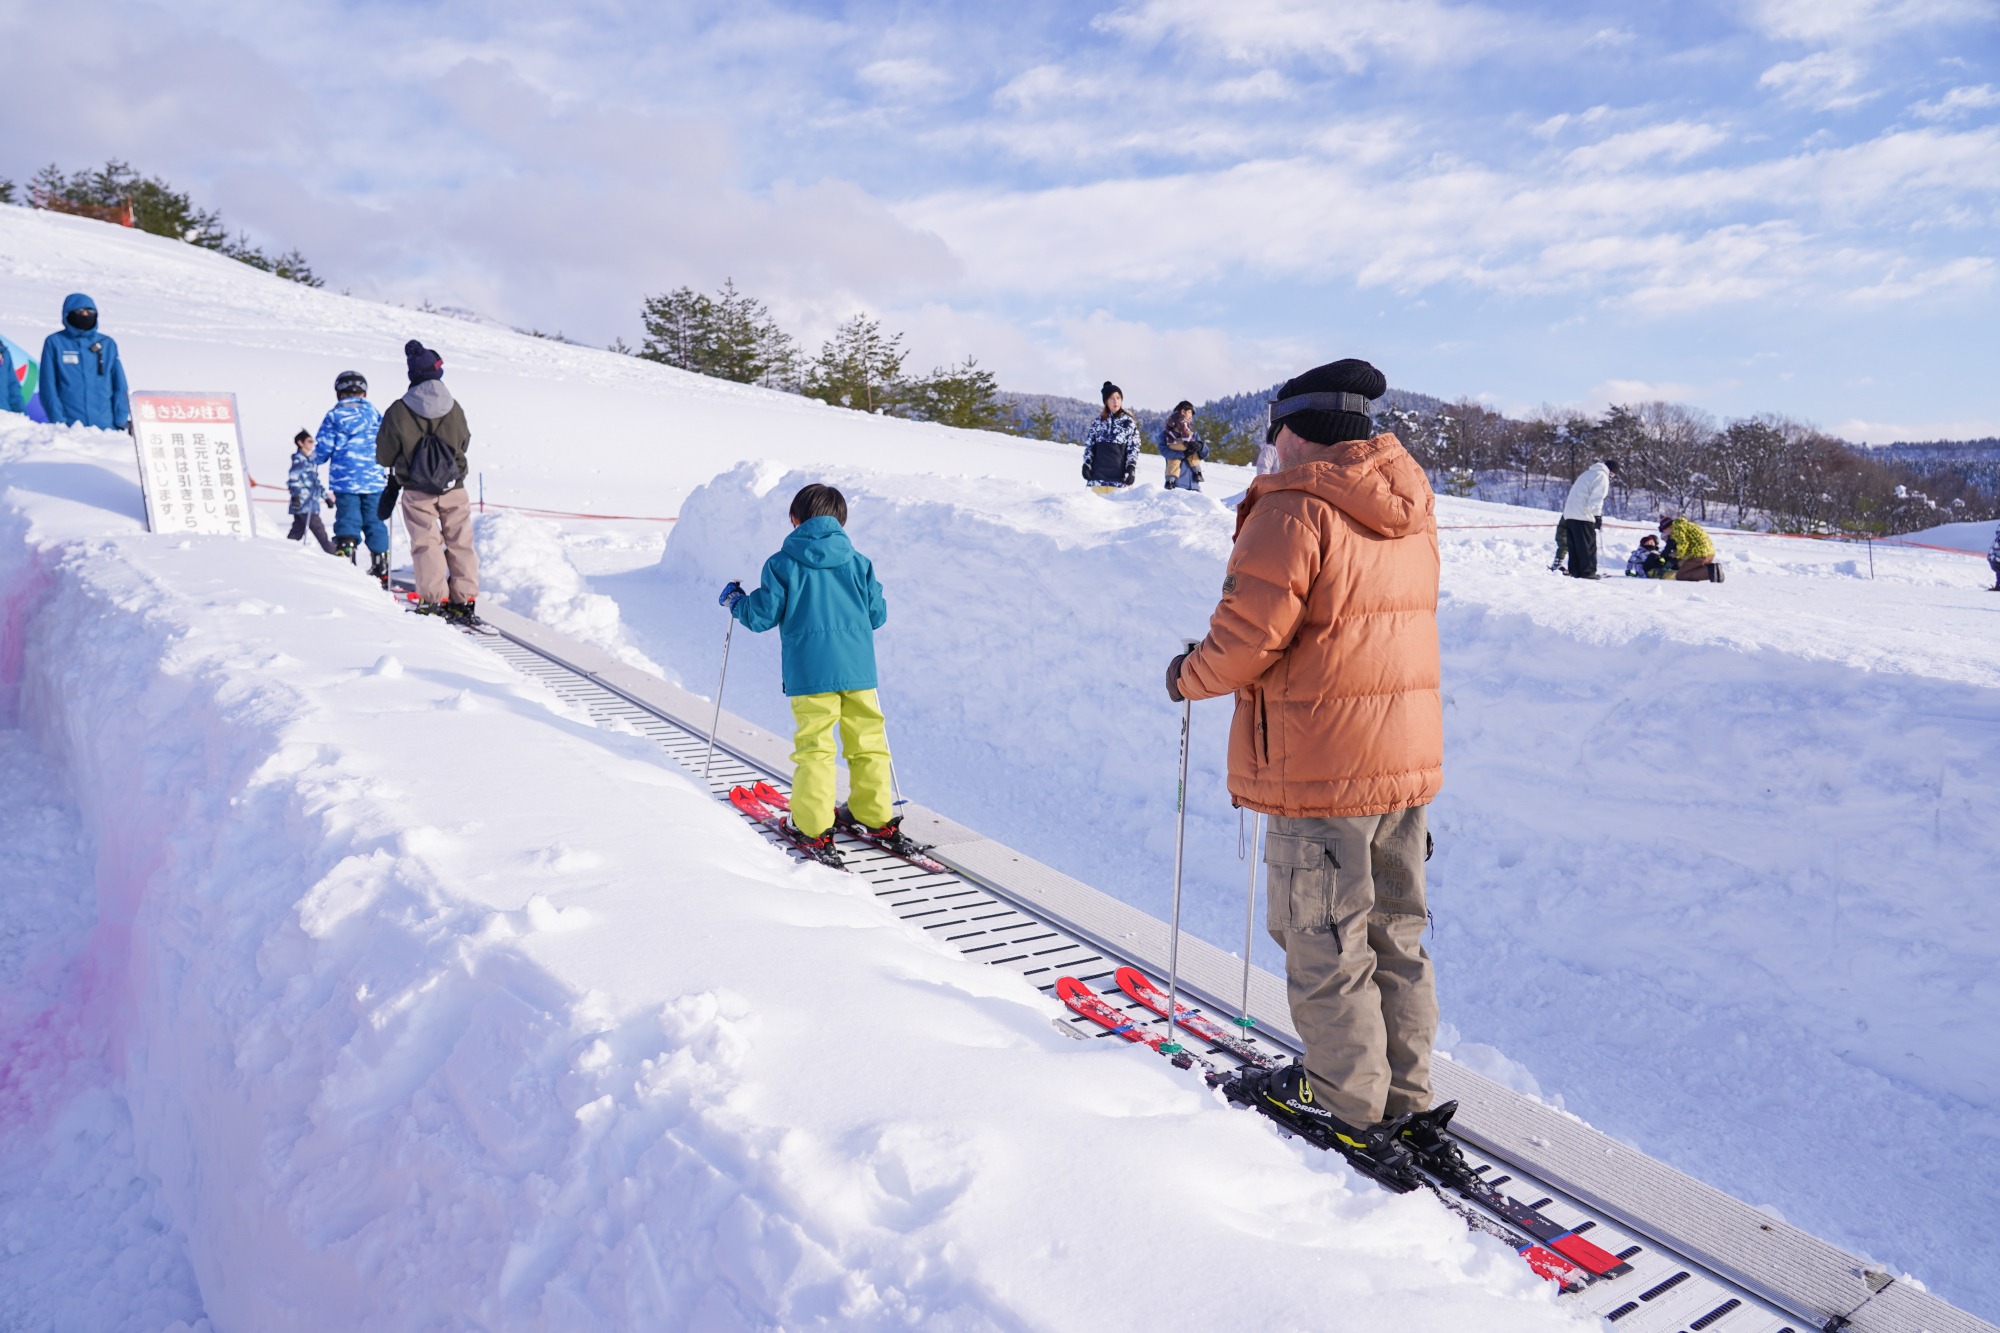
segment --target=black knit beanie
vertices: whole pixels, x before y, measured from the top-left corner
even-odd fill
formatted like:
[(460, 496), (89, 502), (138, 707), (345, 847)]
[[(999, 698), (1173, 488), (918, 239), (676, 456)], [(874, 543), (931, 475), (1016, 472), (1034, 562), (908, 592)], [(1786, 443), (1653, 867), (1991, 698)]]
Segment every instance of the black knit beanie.
[(443, 362), (438, 353), (424, 347), (419, 341), (412, 339), (405, 344), (405, 352), (409, 380), (412, 385), (428, 380), (440, 379), (443, 373)]
[(1378, 399), (1388, 390), (1385, 376), (1369, 362), (1349, 358), (1319, 366), (1285, 382), (1273, 406), (1272, 439), (1279, 424), (1312, 443), (1326, 445), (1370, 438), (1374, 433), (1374, 422), (1368, 411), (1332, 410), (1316, 407), (1284, 412), (1285, 400), (1305, 395), (1322, 393), (1358, 395), (1361, 399)]
[(1117, 393), (1122, 396), (1122, 390), (1115, 384), (1108, 380), (1103, 383), (1101, 390), (1101, 400), (1107, 400), (1112, 394)]

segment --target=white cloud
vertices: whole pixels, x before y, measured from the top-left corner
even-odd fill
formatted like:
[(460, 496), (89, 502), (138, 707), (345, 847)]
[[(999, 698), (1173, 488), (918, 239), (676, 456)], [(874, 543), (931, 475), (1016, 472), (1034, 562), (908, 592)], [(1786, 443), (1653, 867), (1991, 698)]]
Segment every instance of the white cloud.
[(918, 58), (896, 58), (877, 60), (862, 67), (856, 74), (864, 83), (888, 93), (908, 97), (930, 94), (951, 86), (956, 81), (953, 75), (928, 61)]
[(1603, 381), (1588, 391), (1588, 398), (1598, 404), (1608, 405), (1613, 403), (1632, 404), (1651, 402), (1693, 402), (1701, 396), (1701, 390), (1696, 386), (1682, 382), (1615, 378)]
[(1859, 306), (1874, 307), (1900, 304), (1937, 293), (1948, 293), (1958, 297), (1977, 297), (1992, 289), (2000, 269), (1991, 258), (1980, 256), (1962, 258), (1930, 267), (1914, 267), (1900, 263), (1878, 280), (1848, 292), (1847, 301)]
[(1991, 18), (1996, 7), (1988, 0), (1753, 0), (1746, 15), (1753, 26), (1770, 37), (1819, 45), (1872, 44), (1891, 33), (1907, 30), (1952, 26)]
[(1097, 26), (1146, 45), (1166, 37), (1241, 62), (1324, 60), (1356, 73), (1383, 58), (1429, 65), (1465, 64), (1494, 48), (1530, 38), (1532, 24), (1519, 16), (1504, 16), (1478, 5), (1449, 5), (1436, 0), (1349, 0), (1334, 6), (1315, 0), (1233, 0), (1218, 5), (1210, 0), (1145, 0), (1097, 20)]
[(1759, 78), (1759, 86), (1773, 91), (1786, 102), (1828, 110), (1848, 108), (1870, 99), (1875, 94), (1854, 91), (1866, 71), (1862, 61), (1848, 51), (1819, 51), (1797, 60), (1775, 64), (1766, 69)]
[(1953, 87), (1940, 100), (1914, 103), (1909, 110), (1925, 119), (1936, 121), (1954, 120), (1975, 112), (2000, 107), (2000, 88), (1990, 84)]
[(1703, 123), (1681, 120), (1610, 136), (1596, 143), (1572, 150), (1565, 159), (1570, 168), (1581, 171), (1614, 172), (1655, 160), (1679, 163), (1700, 155), (1728, 141), (1729, 135), (1715, 126)]

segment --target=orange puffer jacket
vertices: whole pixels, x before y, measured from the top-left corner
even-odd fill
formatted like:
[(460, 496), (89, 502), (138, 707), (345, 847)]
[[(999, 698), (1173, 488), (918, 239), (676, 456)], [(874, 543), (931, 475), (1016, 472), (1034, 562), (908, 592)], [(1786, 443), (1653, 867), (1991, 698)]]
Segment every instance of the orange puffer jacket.
[(1237, 696), (1228, 757), (1228, 787), (1238, 804), (1261, 812), (1296, 817), (1343, 817), (1385, 813), (1429, 802), (1441, 787), (1443, 747), (1437, 607), (1439, 564), (1433, 494), (1423, 472), (1392, 433), (1329, 448), (1324, 458), (1254, 480), (1239, 508), (1235, 544), (1208, 636), (1183, 662), (1177, 685), (1188, 698)]

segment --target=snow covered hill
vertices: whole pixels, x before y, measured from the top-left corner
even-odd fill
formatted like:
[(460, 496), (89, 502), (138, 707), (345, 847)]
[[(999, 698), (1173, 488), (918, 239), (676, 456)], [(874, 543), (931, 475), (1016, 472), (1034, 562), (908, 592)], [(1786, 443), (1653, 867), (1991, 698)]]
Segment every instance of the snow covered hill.
[[(788, 869), (649, 754), (589, 729), (452, 636), (393, 612), (347, 567), (283, 544), (171, 543), (141, 533), (124, 442), (14, 426), (0, 438), (10, 756), (27, 770), (0, 823), (26, 830), (6, 865), (0, 1015), (21, 1037), (0, 1055), (0, 1282), (26, 1320), (72, 1315), (91, 1327), (334, 1327), (390, 1310), (403, 1322), (645, 1325), (699, 1303), (711, 1326), (1307, 1323), (1334, 1306), (1371, 1328), (1531, 1327), (1560, 1319), (1515, 1261), (1223, 1114), (1163, 1067), (1056, 1038), (1033, 998), (926, 948), (826, 876)], [(1435, 947), (1452, 1054), (1987, 1315), (2000, 1314), (2000, 1282), (1977, 1242), (1998, 1212), (2000, 840), (1986, 807), (2000, 759), (2000, 605), (1977, 558), (1851, 547), (1718, 533), (1726, 585), (1580, 584), (1547, 575), (1550, 514), (1443, 500), (1448, 782), (1436, 809)], [(802, 479), (836, 480), (889, 590), (883, 685), (902, 783), (929, 804), (1152, 911), (1167, 900), (1176, 719), (1158, 677), (1213, 604), (1241, 473), (1213, 468), (1209, 494), (1084, 495), (1074, 449), (861, 416), (601, 353), (294, 287), (183, 246), (78, 220), (0, 207), (0, 330), (33, 348), (68, 290), (90, 291), (141, 387), (234, 389), (260, 477), (276, 480), (292, 430), (317, 424), (337, 370), (362, 368), (387, 399), (411, 335), (443, 351), (491, 497), (546, 509), (681, 517), (677, 525), (487, 516), (479, 534), (494, 597), (710, 692), (722, 635), (715, 586), (756, 572)], [(1190, 928), (1240, 949), (1243, 870), (1221, 776), (1226, 703), (1197, 709)], [(1138, 1232), (1086, 1244), (1075, 1220), (1141, 1216), (1216, 1254), (1222, 1281), (1161, 1282)], [(729, 705), (782, 727), (772, 641), (736, 636)]]

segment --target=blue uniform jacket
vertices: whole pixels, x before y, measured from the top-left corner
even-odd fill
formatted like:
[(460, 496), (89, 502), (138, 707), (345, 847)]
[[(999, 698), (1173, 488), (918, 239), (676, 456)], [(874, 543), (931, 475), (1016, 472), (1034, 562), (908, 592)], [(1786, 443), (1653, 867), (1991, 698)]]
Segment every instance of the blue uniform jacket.
[(22, 413), (27, 409), (17, 376), (17, 370), (12, 361), (11, 354), (4, 344), (0, 344), (0, 379), (4, 379), (4, 387), (0, 387), (0, 405), (7, 411)]
[(329, 463), (329, 487), (335, 494), (373, 494), (385, 490), (388, 473), (376, 461), (377, 439), (382, 417), (366, 398), (347, 398), (337, 402), (325, 416), (315, 437), (316, 445), (313, 457), (316, 463)]
[(39, 396), (49, 422), (123, 430), (131, 423), (127, 381), (115, 341), (99, 329), (84, 331), (71, 328), (66, 321), (73, 310), (96, 307), (91, 297), (77, 292), (66, 298), (63, 307), (64, 326), (46, 338), (40, 363)]
[(295, 449), (292, 454), (287, 483), (290, 496), (290, 513), (295, 516), (315, 512), (322, 499), (322, 485), (315, 456)]
[(759, 588), (736, 603), (731, 613), (753, 633), (780, 627), (783, 693), (792, 696), (874, 689), (878, 684), (872, 633), (886, 622), (886, 602), (869, 560), (854, 549), (839, 522), (829, 515), (808, 519), (787, 537), (781, 549), (764, 564)]

